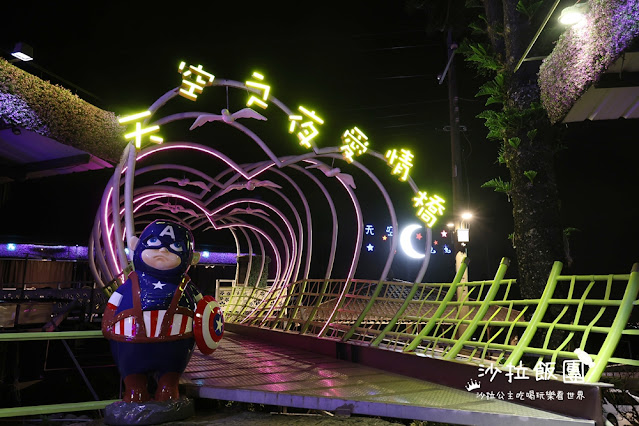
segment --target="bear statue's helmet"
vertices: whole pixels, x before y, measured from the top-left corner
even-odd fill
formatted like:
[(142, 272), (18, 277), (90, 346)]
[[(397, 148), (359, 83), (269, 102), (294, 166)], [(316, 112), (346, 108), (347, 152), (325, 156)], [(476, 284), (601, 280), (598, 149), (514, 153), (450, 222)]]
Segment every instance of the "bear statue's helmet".
[[(177, 278), (184, 274), (190, 266), (193, 255), (193, 236), (190, 230), (178, 223), (166, 220), (155, 220), (144, 229), (134, 250), (133, 263), (135, 270), (164, 278)], [(147, 265), (141, 258), (142, 252), (147, 249), (160, 249), (164, 247), (172, 253), (178, 256), (181, 261), (179, 265), (172, 269), (166, 270), (160, 270)]]

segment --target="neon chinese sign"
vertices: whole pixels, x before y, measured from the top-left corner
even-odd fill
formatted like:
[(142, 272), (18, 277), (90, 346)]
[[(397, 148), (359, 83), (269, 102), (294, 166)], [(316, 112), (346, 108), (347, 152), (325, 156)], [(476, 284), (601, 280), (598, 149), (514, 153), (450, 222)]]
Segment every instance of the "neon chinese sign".
[(190, 65), (187, 69), (185, 62), (180, 62), (178, 69), (179, 73), (182, 74), (183, 80), (179, 92), (180, 95), (192, 101), (197, 100), (197, 95), (201, 94), (205, 86), (209, 86), (213, 83), (215, 76), (203, 70), (202, 64), (197, 67)]
[[(159, 131), (159, 127), (158, 125), (142, 128), (142, 119), (152, 116), (150, 111), (144, 111), (144, 112), (124, 117), (118, 120), (120, 124), (135, 122), (135, 127), (134, 131), (124, 135), (125, 140), (134, 140), (134, 144), (137, 150), (141, 150), (142, 140), (142, 136)], [(154, 135), (149, 135), (150, 142), (161, 143), (164, 141), (161, 137)]]
[[(288, 132), (296, 135), (300, 146), (315, 150), (314, 141), (320, 134), (319, 129), (325, 122), (315, 111), (303, 106), (298, 106), (298, 112), (288, 114), (289, 125)], [(214, 75), (204, 70), (202, 65), (192, 66), (183, 61), (178, 65), (178, 70), (182, 77), (179, 95), (193, 101), (202, 93), (205, 87), (213, 85), (215, 79)], [(417, 208), (416, 215), (427, 227), (432, 228), (439, 216), (443, 216), (445, 200), (434, 193), (430, 197), (426, 191), (417, 190), (416, 196), (412, 199), (413, 207)], [(344, 131), (341, 136), (341, 144), (338, 149), (346, 163), (352, 163), (355, 157), (366, 153), (369, 149), (370, 141), (368, 136), (359, 128), (355, 126)], [(157, 125), (143, 127), (143, 119), (151, 116), (150, 110), (119, 119), (120, 123), (134, 123), (134, 129), (125, 135), (125, 140), (133, 140), (137, 151), (141, 150), (143, 137), (148, 136), (151, 143), (162, 143), (163, 139), (155, 134), (161, 128)], [(391, 174), (397, 176), (401, 182), (407, 182), (411, 170), (414, 165), (414, 154), (408, 149), (388, 149), (384, 157), (391, 168)], [(265, 83), (265, 76), (261, 73), (254, 71), (250, 80), (245, 81), (246, 87), (254, 90), (259, 95), (251, 94), (246, 104), (249, 108), (255, 105), (263, 109), (268, 107), (268, 101), (271, 91), (271, 87)], [(247, 113), (241, 116), (247, 116), (266, 119), (250, 109), (246, 108)], [(221, 115), (224, 122), (233, 123), (233, 116), (227, 112), (227, 116)], [(254, 115), (246, 115), (252, 111)]]

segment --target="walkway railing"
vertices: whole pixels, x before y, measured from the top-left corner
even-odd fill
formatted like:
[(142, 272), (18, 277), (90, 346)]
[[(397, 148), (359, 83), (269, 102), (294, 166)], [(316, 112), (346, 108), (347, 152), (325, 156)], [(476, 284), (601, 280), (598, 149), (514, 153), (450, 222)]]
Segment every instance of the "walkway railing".
[(34, 341), (39, 340), (62, 340), (65, 347), (75, 366), (82, 377), (89, 391), (93, 397), (93, 401), (64, 403), (57, 404), (0, 408), (0, 418), (28, 416), (81, 411), (98, 410), (104, 409), (108, 405), (119, 400), (99, 400), (97, 395), (66, 341), (69, 339), (83, 339), (104, 338), (100, 329), (93, 331), (75, 331), (53, 332), (32, 332), (10, 333), (0, 333), (0, 344), (5, 344), (9, 342)]
[[(631, 349), (639, 340), (639, 324), (629, 322), (639, 302), (639, 264), (634, 264), (630, 274), (591, 275), (561, 275), (562, 264), (556, 261), (549, 276), (545, 290), (539, 299), (520, 299), (512, 296), (515, 291), (515, 280), (505, 278), (509, 260), (503, 259), (493, 280), (460, 282), (467, 265), (464, 261), (452, 283), (426, 283), (380, 282), (361, 280), (307, 280), (295, 282), (283, 288), (266, 288), (239, 286), (220, 292), (227, 322), (329, 339), (475, 364), (493, 363), (498, 367), (518, 366), (532, 369), (541, 362), (557, 365), (556, 374), (567, 374), (562, 362), (580, 359), (580, 350), (590, 355), (593, 362), (584, 375), (584, 382), (596, 383), (610, 363), (639, 367), (639, 361)], [(28, 340), (62, 340), (77, 368), (94, 397), (94, 401), (25, 407), (0, 408), (0, 418), (75, 411), (102, 409), (116, 400), (99, 400), (66, 342), (67, 339), (103, 338), (101, 331), (0, 333), (0, 343)], [(341, 305), (336, 305), (342, 292), (346, 295)], [(618, 345), (624, 338), (630, 345)]]
[[(561, 275), (563, 264), (555, 261), (544, 292), (539, 299), (523, 299), (514, 297), (516, 281), (505, 277), (509, 261), (503, 258), (493, 280), (460, 282), (466, 266), (465, 261), (452, 283), (423, 283), (381, 282), (361, 280), (304, 280), (293, 283), (283, 289), (259, 289), (252, 287), (235, 287), (225, 310), (226, 321), (275, 330), (298, 333), (347, 342), (477, 364), (493, 363), (497, 366), (520, 366), (532, 369), (541, 364), (553, 365), (557, 374), (566, 374), (565, 370), (575, 359), (585, 364), (585, 382), (597, 383), (608, 363), (639, 367), (639, 360), (630, 352), (633, 345), (619, 346), (621, 339), (639, 343), (639, 324), (629, 324), (633, 310), (638, 305), (639, 279), (639, 264), (635, 264), (629, 274), (592, 275)], [(578, 358), (581, 351), (590, 355), (593, 364), (589, 369), (590, 360)], [(335, 305), (344, 290), (346, 295), (341, 305)]]

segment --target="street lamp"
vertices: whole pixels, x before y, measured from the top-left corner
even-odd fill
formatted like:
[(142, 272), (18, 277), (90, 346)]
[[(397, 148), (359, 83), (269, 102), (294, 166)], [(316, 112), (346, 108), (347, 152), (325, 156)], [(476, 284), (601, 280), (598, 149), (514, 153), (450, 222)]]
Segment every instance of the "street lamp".
[[(457, 248), (455, 256), (455, 271), (457, 272), (461, 267), (463, 259), (467, 257), (467, 244), (469, 241), (469, 235), (470, 221), (473, 217), (472, 213), (466, 211), (461, 214), (461, 218), (459, 225), (455, 231), (457, 236)], [(463, 284), (457, 287), (456, 294), (458, 301), (467, 301), (468, 295), (468, 287)], [(459, 313), (460, 317), (469, 314), (469, 305), (459, 306)], [(468, 266), (461, 278), (460, 283), (468, 283)], [(466, 328), (466, 325), (462, 325), (458, 328), (457, 337), (461, 336)]]
[(461, 217), (460, 227), (457, 230), (457, 234), (458, 242), (464, 244), (469, 242), (469, 233), (470, 219), (472, 219), (472, 213), (468, 212), (464, 212)]
[(34, 56), (33, 52), (33, 48), (28, 44), (21, 42), (17, 42), (11, 54), (11, 55), (22, 61), (32, 61)]
[[(563, 9), (560, 15), (559, 22), (565, 25), (574, 25), (582, 21), (582, 18), (578, 18), (578, 16), (583, 17), (588, 9), (588, 2), (579, 3), (579, 0), (578, 0), (576, 4)], [(519, 69), (523, 62), (527, 60), (526, 58), (531, 49), (548, 22), (561, 0), (555, 0), (554, 3), (549, 10), (544, 20), (526, 49), (522, 55), (514, 69), (514, 73)]]
[(577, 24), (581, 22), (585, 19), (585, 15), (588, 10), (588, 2), (578, 3), (572, 6), (567, 7), (563, 9), (561, 13), (559, 18), (559, 22), (564, 25), (572, 26)]

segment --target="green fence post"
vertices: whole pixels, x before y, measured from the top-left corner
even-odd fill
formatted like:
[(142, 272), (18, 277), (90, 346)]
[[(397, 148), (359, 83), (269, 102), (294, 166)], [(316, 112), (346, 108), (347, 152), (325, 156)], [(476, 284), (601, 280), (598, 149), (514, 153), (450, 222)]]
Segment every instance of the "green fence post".
[[(338, 313), (338, 312), (346, 301), (346, 297), (337, 300), (336, 305), (332, 313), (327, 320), (325, 325), (317, 336), (318, 337), (325, 337), (326, 334), (331, 323), (335, 317)], [(350, 289), (352, 284), (352, 280), (348, 280), (345, 284), (344, 283), (345, 287), (342, 292), (345, 297)]]
[[(295, 322), (295, 319), (299, 310), (299, 307), (302, 306), (302, 302), (304, 297), (304, 293), (306, 290), (307, 283), (307, 279), (292, 284), (291, 287), (297, 286), (299, 289), (299, 294), (297, 304), (291, 314), (290, 320), (286, 328), (286, 331), (290, 330), (292, 326)], [(291, 293), (293, 293), (293, 289), (291, 289)]]
[(345, 342), (349, 340), (351, 336), (355, 333), (356, 328), (358, 328), (374, 304), (380, 292), (382, 287), (384, 286), (380, 280), (376, 285), (376, 287), (369, 301), (362, 311), (358, 317), (355, 322), (343, 337), (341, 340)]
[(324, 280), (321, 290), (318, 292), (316, 301), (313, 308), (308, 317), (299, 334), (305, 334), (310, 326), (311, 322), (312, 322), (317, 311), (326, 293), (326, 288), (327, 290), (329, 284), (329, 280)]
[(505, 274), (510, 262), (507, 258), (503, 258), (498, 269), (490, 289), (475, 316), (466, 329), (457, 341), (445, 355), (443, 358), (449, 360), (454, 359), (464, 346), (464, 343), (470, 339), (476, 330), (479, 323), (487, 313), (490, 306), (500, 287), (500, 284)]
[(414, 283), (409, 293), (406, 297), (402, 305), (392, 319), (376, 338), (371, 342), (371, 346), (377, 347), (388, 332), (393, 329), (399, 319), (403, 314), (408, 307), (410, 303), (418, 289), (420, 287), (418, 283)]
[(461, 263), (458, 271), (447, 293), (440, 303), (440, 305), (436, 311), (431, 317), (420, 332), (404, 350), (406, 352), (414, 351), (417, 347), (423, 338), (425, 336), (430, 332), (445, 310), (448, 304), (456, 294), (456, 290), (467, 268), (467, 258), (464, 257)]
[(525, 348), (527, 348), (537, 330), (539, 324), (543, 318), (548, 307), (549, 301), (554, 293), (558, 280), (560, 274), (563, 266), (562, 262), (555, 261), (552, 268), (544, 291), (536, 309), (527, 327), (519, 340), (517, 345), (510, 355), (506, 360), (504, 365), (516, 365), (523, 355)]
[(595, 360), (595, 365), (589, 369), (585, 376), (585, 381), (589, 383), (595, 382), (599, 380), (609, 360), (617, 346), (626, 325), (629, 319), (636, 299), (639, 292), (639, 263), (634, 263), (627, 286), (616, 316), (603, 344)]

